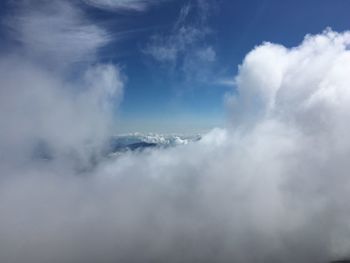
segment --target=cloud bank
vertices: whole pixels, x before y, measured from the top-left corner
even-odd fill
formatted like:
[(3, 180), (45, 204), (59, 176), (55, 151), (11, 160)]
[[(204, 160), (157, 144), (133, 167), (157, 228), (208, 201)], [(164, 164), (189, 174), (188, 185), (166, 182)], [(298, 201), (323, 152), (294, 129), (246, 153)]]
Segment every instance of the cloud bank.
[[(99, 152), (110, 131), (112, 102), (121, 96), (123, 84), (119, 69), (112, 65), (90, 64), (73, 81), (59, 70), (53, 72), (31, 56), (2, 56), (0, 66), (0, 127), (0, 262), (61, 262), (320, 262), (348, 256), (350, 249), (350, 233), (348, 196), (349, 190), (349, 166), (350, 142), (348, 138), (350, 106), (349, 78), (350, 58), (350, 32), (338, 33), (328, 30), (321, 34), (307, 37), (299, 46), (289, 49), (280, 45), (266, 43), (257, 47), (246, 56), (236, 77), (237, 92), (225, 99), (232, 116), (228, 129), (217, 129), (205, 135), (199, 142), (168, 149), (160, 149), (137, 153), (128, 153), (116, 159), (99, 159)], [(52, 156), (34, 153), (46, 151)]]

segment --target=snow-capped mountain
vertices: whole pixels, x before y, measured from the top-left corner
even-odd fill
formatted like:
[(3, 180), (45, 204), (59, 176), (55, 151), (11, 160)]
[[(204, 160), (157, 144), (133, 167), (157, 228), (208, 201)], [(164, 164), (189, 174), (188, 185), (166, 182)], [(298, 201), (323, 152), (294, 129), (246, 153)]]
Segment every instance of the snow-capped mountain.
[(147, 148), (160, 147), (171, 147), (181, 145), (185, 145), (189, 143), (197, 141), (201, 139), (201, 135), (197, 134), (198, 135), (183, 135), (173, 134), (167, 135), (151, 133), (149, 134), (133, 133), (131, 134), (117, 135), (111, 138), (110, 144), (110, 148), (109, 152), (113, 154), (114, 153), (118, 153), (128, 151), (143, 150)]

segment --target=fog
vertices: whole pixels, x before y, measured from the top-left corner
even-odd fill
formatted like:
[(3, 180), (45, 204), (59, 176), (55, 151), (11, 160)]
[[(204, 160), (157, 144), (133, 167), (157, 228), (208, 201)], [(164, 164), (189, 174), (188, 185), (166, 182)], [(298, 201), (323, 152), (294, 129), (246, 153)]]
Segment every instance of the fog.
[[(72, 51), (44, 49), (44, 54), (28, 55), (28, 36), (19, 30), (16, 38), (21, 44), (9, 54), (0, 56), (0, 261), (5, 263), (84, 262), (324, 262), (349, 256), (350, 246), (349, 168), (350, 140), (348, 135), (350, 111), (350, 74), (349, 32), (338, 33), (328, 29), (318, 35), (308, 35), (300, 45), (290, 48), (271, 43), (263, 43), (248, 53), (240, 66), (232, 92), (224, 98), (229, 116), (226, 128), (214, 129), (197, 142), (166, 149), (152, 149), (141, 152), (128, 152), (117, 158), (103, 158), (102, 153), (108, 139), (115, 132), (113, 111), (122, 97), (125, 78), (118, 66), (100, 63), (90, 55), (91, 47), (70, 45), (78, 50), (79, 57), (62, 61), (61, 52), (68, 56)], [(70, 10), (66, 23), (74, 23), (76, 32), (87, 31), (81, 24), (89, 22), (76, 9), (75, 5), (65, 2), (64, 7)], [(25, 12), (29, 22), (38, 18), (23, 6), (17, 12)], [(38, 145), (48, 150), (49, 158), (38, 158)], [(43, 6), (39, 17), (46, 19), (47, 7)], [(71, 73), (77, 65), (79, 59), (79, 72), (72, 78)], [(52, 27), (62, 33), (61, 25)], [(62, 14), (58, 8), (57, 17), (61, 19)], [(54, 29), (46, 34), (57, 34)], [(88, 61), (82, 66), (80, 61)]]

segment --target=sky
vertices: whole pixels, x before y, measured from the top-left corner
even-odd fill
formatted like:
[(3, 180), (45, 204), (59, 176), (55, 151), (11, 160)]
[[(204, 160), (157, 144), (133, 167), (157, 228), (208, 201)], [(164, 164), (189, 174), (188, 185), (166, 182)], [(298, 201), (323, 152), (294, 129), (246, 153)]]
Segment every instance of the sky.
[[(266, 41), (280, 43), (289, 47), (297, 45), (306, 35), (319, 33), (328, 27), (338, 31), (343, 31), (350, 27), (347, 11), (350, 7), (349, 1), (345, 0), (330, 1), (326, 0), (293, 1), (289, 0), (251, 0), (247, 1), (203, 0), (125, 1), (87, 1), (72, 1), (81, 12), (80, 16), (103, 32), (104, 36), (96, 35), (84, 40), (94, 42), (98, 45), (93, 63), (106, 62), (119, 66), (125, 78), (123, 97), (120, 104), (116, 102), (115, 119), (119, 132), (147, 131), (152, 132), (197, 132), (225, 125), (226, 112), (223, 103), (225, 94), (234, 88), (234, 77), (246, 53), (254, 47)], [(25, 40), (15, 36), (13, 25), (9, 25), (5, 18), (20, 12), (14, 1), (1, 1), (1, 15), (3, 19), (0, 30), (1, 37), (0, 50), (4, 54), (12, 44), (23, 45)], [(71, 45), (69, 39), (57, 41), (56, 45)], [(39, 29), (29, 32), (33, 38), (42, 33)], [(79, 70), (81, 62), (76, 61), (75, 69), (71, 70), (71, 74)], [(27, 5), (27, 9), (36, 9), (36, 1)], [(51, 10), (53, 14), (62, 17), (67, 14), (55, 14), (56, 10)], [(88, 48), (88, 44), (83, 44), (82, 48)], [(49, 10), (40, 10), (43, 14)]]

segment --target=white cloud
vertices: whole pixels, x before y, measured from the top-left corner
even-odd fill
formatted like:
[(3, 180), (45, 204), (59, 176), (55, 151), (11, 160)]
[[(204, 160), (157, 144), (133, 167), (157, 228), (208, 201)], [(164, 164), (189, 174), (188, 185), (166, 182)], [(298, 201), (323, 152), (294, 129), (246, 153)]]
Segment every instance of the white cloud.
[(87, 158), (92, 154), (98, 153), (108, 137), (113, 133), (113, 111), (121, 95), (123, 86), (118, 68), (111, 65), (99, 65), (89, 68), (86, 73), (86, 78), (77, 82), (70, 82), (44, 69), (22, 59), (12, 58), (2, 58), (0, 65), (0, 74), (2, 87), (0, 91), (0, 124), (2, 128), (0, 132), (0, 138), (3, 151), (1, 155), (5, 158), (11, 157), (11, 153), (19, 159), (34, 150), (33, 147), (40, 141), (45, 142), (57, 156), (71, 152), (76, 152), (84, 165)]
[[(63, 262), (233, 262), (322, 262), (340, 257), (348, 256), (350, 231), (348, 198), (350, 189), (349, 168), (350, 141), (348, 137), (350, 112), (349, 74), (350, 62), (350, 32), (338, 33), (329, 30), (319, 35), (308, 36), (302, 44), (292, 49), (269, 43), (261, 45), (248, 54), (241, 66), (236, 80), (238, 95), (227, 96), (227, 103), (232, 114), (231, 128), (217, 129), (207, 134), (199, 142), (168, 149), (157, 149), (140, 153), (127, 153), (118, 159), (100, 160), (88, 169), (79, 169), (81, 155), (91, 161), (90, 146), (98, 148), (110, 130), (111, 97), (120, 96), (122, 89), (122, 79), (117, 68), (111, 65), (90, 66), (73, 82), (59, 71), (50, 71), (39, 61), (20, 56), (1, 57), (0, 69), (0, 261), (22, 263)], [(58, 154), (49, 160), (41, 160), (31, 155), (36, 139), (45, 141)]]
[(180, 70), (186, 77), (184, 78), (205, 81), (210, 71), (210, 66), (216, 59), (216, 52), (212, 45), (208, 44), (208, 37), (213, 33), (208, 24), (208, 17), (213, 3), (207, 0), (197, 0), (195, 1), (191, 1), (183, 6), (180, 11), (178, 18), (169, 34), (156, 34), (151, 37), (149, 42), (144, 49), (143, 52), (151, 57), (156, 61), (170, 66), (171, 68)]
[[(103, 144), (113, 131), (113, 111), (117, 107), (122, 95), (123, 87), (122, 75), (116, 65), (97, 63), (94, 55), (101, 46), (107, 42), (106, 35), (102, 29), (87, 20), (79, 8), (72, 3), (65, 1), (42, 2), (38, 1), (19, 1), (14, 6), (13, 16), (7, 16), (5, 24), (13, 30), (12, 38), (21, 42), (21, 46), (11, 49), (10, 54), (1, 56), (0, 69), (1, 86), (0, 91), (0, 124), (3, 128), (0, 132), (0, 139), (3, 150), (0, 156), (10, 162), (19, 160), (24, 161), (36, 151), (36, 146), (40, 143), (44, 143), (55, 155), (59, 159), (73, 153), (81, 160), (81, 166), (88, 164), (91, 156), (97, 154)], [(35, 10), (33, 3), (42, 3)], [(77, 69), (76, 62), (83, 62)]]
[(56, 0), (48, 2), (36, 0), (38, 1), (19, 1), (13, 15), (7, 17), (6, 24), (10, 28), (11, 36), (20, 43), (21, 43), (28, 55), (35, 57), (40, 60), (60, 65), (74, 62), (89, 61), (94, 60), (97, 50), (110, 41), (110, 36), (105, 30), (92, 23), (86, 18), (84, 14), (73, 2)]
[(237, 125), (244, 125), (252, 121), (256, 122), (263, 118), (283, 118), (307, 130), (314, 131), (326, 128), (334, 129), (333, 125), (328, 127), (337, 116), (339, 122), (341, 117), (334, 115), (346, 111), (347, 104), (342, 101), (347, 99), (348, 91), (346, 83), (346, 72), (348, 55), (349, 33), (339, 34), (327, 29), (323, 34), (312, 36), (307, 36), (301, 45), (292, 49), (288, 49), (282, 46), (269, 43), (265, 43), (248, 54), (240, 68), (236, 81), (238, 87), (239, 101), (235, 96), (231, 98), (229, 104), (234, 110), (233, 119)]
[(139, 11), (144, 11), (150, 5), (154, 5), (167, 0), (83, 0), (85, 3), (95, 7), (111, 11), (116, 11), (122, 9), (127, 9)]

